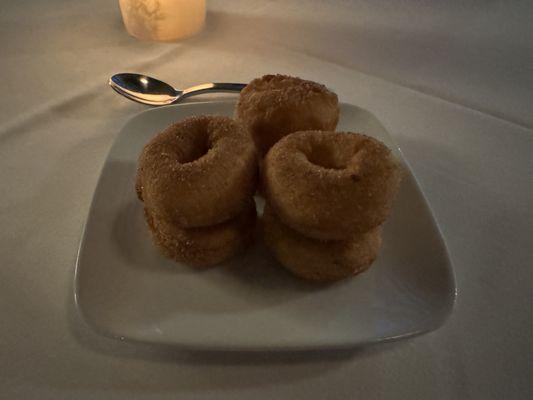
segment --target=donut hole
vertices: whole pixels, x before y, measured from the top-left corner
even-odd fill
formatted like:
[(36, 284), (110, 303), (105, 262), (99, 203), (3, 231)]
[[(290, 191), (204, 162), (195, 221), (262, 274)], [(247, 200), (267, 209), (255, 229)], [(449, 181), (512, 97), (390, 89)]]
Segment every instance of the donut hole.
[(309, 162), (317, 166), (327, 169), (341, 170), (346, 168), (350, 158), (348, 152), (326, 143), (316, 143), (311, 146), (311, 151), (306, 155)]
[(181, 163), (190, 163), (198, 160), (207, 154), (212, 147), (212, 143), (208, 134), (205, 130), (199, 130), (192, 138), (187, 150), (182, 156)]

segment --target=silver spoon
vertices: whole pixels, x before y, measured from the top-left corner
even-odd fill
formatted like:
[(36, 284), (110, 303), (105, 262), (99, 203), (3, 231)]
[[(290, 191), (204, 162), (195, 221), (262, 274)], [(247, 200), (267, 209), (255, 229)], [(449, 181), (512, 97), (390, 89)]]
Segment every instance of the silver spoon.
[(167, 105), (179, 102), (188, 97), (199, 94), (213, 92), (239, 92), (247, 85), (239, 83), (207, 83), (195, 86), (182, 90), (176, 89), (166, 83), (151, 77), (139, 74), (129, 73), (121, 73), (112, 76), (109, 81), (109, 85), (118, 93), (134, 101), (144, 104), (155, 106)]

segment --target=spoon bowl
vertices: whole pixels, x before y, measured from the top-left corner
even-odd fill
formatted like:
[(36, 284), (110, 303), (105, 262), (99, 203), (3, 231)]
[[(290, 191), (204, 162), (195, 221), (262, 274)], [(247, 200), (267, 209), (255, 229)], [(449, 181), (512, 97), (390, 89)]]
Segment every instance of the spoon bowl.
[(175, 89), (170, 85), (155, 78), (144, 75), (132, 73), (121, 73), (112, 76), (109, 81), (109, 85), (118, 93), (133, 101), (153, 106), (158, 106), (167, 105), (179, 102), (188, 97), (204, 93), (215, 92), (239, 92), (247, 85), (239, 83), (206, 83), (182, 90)]

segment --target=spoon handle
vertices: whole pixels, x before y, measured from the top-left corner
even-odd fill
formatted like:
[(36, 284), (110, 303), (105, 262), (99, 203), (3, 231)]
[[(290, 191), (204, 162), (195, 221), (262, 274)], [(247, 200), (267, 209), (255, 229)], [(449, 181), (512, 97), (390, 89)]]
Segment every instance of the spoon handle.
[(191, 87), (184, 90), (177, 99), (176, 102), (188, 97), (195, 95), (204, 93), (219, 92), (239, 92), (247, 85), (240, 83), (207, 83)]

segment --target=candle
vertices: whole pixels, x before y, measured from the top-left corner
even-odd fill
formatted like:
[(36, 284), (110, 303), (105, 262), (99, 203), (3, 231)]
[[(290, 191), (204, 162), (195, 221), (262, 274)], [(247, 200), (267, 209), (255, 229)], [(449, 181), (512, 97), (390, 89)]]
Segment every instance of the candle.
[(193, 35), (202, 29), (205, 21), (205, 0), (119, 0), (119, 4), (126, 29), (130, 35), (143, 40), (171, 41)]

